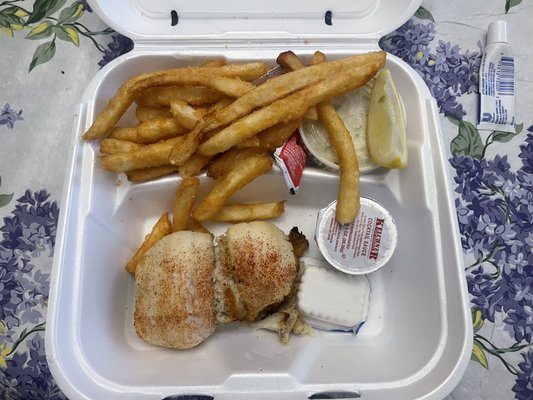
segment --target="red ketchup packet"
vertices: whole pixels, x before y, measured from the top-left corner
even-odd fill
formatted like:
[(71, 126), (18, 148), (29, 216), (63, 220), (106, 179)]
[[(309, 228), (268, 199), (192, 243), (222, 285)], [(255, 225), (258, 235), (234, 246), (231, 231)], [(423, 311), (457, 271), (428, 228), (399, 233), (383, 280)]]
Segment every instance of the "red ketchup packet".
[(276, 163), (281, 170), (283, 174), (284, 179), (291, 194), (295, 195), (298, 191), (306, 162), (307, 158), (307, 155), (299, 141), (299, 133), (297, 129), (284, 145), (276, 149), (274, 156)]

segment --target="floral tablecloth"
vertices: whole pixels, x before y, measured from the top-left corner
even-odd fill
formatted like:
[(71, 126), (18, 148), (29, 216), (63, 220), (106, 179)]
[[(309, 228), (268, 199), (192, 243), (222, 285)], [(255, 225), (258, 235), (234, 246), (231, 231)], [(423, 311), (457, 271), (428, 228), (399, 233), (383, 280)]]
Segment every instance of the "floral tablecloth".
[[(531, 43), (533, 36), (533, 6), (528, 0), (427, 1), (408, 22), (381, 40), (380, 47), (404, 60), (422, 76), (438, 103), (445, 142), (449, 150), (449, 172), (453, 181), (473, 317), (474, 347), (466, 375), (448, 399), (533, 399), (533, 146), (533, 53)], [(85, 1), (49, 0), (0, 0), (0, 382), (0, 399), (65, 399), (51, 376), (45, 357), (44, 337), (50, 276), (68, 150), (71, 137), (74, 109), (90, 79), (109, 61), (133, 48), (133, 42), (104, 26)], [(508, 22), (509, 40), (515, 51), (517, 123), (516, 133), (481, 132), (476, 129), (478, 70), (487, 25), (498, 18)]]

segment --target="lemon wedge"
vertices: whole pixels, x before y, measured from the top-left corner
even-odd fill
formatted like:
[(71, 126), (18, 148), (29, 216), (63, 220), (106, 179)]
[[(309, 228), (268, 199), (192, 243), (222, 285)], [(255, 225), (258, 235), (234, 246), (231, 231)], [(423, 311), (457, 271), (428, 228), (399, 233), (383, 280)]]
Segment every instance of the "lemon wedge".
[(370, 156), (375, 163), (381, 166), (389, 168), (404, 168), (407, 164), (406, 125), (406, 120), (404, 107), (400, 96), (396, 89), (389, 70), (383, 69), (376, 79), (370, 96), (367, 120), (367, 143)]

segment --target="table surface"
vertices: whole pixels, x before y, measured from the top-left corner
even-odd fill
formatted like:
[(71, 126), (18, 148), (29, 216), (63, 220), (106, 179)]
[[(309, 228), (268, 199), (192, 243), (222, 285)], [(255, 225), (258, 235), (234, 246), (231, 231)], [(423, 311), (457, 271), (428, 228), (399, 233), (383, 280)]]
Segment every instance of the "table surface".
[[(529, 81), (533, 75), (532, 37), (533, 4), (522, 0), (432, 1), (427, 0), (409, 21), (380, 41), (381, 48), (404, 59), (423, 77), (438, 104), (444, 139), (448, 153), (450, 178), (454, 189), (474, 325), (474, 349), (465, 375), (448, 399), (533, 399), (533, 258), (533, 84)], [(133, 48), (133, 42), (105, 26), (84, 1), (0, 1), (0, 379), (0, 397), (8, 399), (65, 399), (52, 378), (45, 358), (44, 335), (51, 268), (67, 158), (71, 135), (74, 108), (91, 78), (108, 62)], [(515, 135), (476, 131), (478, 69), (487, 25), (498, 18), (508, 22), (509, 40), (515, 51), (517, 126)]]

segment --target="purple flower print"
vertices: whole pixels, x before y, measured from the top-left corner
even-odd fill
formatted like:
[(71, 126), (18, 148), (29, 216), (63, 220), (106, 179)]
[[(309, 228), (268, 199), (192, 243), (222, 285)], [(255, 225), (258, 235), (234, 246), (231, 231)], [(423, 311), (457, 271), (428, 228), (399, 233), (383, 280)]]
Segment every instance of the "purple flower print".
[(515, 398), (519, 400), (529, 400), (533, 398), (533, 350), (530, 350), (526, 353), (522, 353), (523, 361), (518, 364), (518, 373), (515, 384), (512, 389), (515, 394)]
[(98, 64), (101, 67), (103, 67), (110, 62), (121, 55), (127, 53), (133, 49), (133, 43), (131, 39), (118, 33), (116, 33), (111, 36), (112, 42), (107, 45), (108, 47), (105, 52), (102, 59)]
[(16, 121), (23, 120), (22, 116), (22, 110), (16, 111), (12, 109), (7, 102), (0, 111), (0, 126), (5, 125), (9, 129), (13, 129)]

